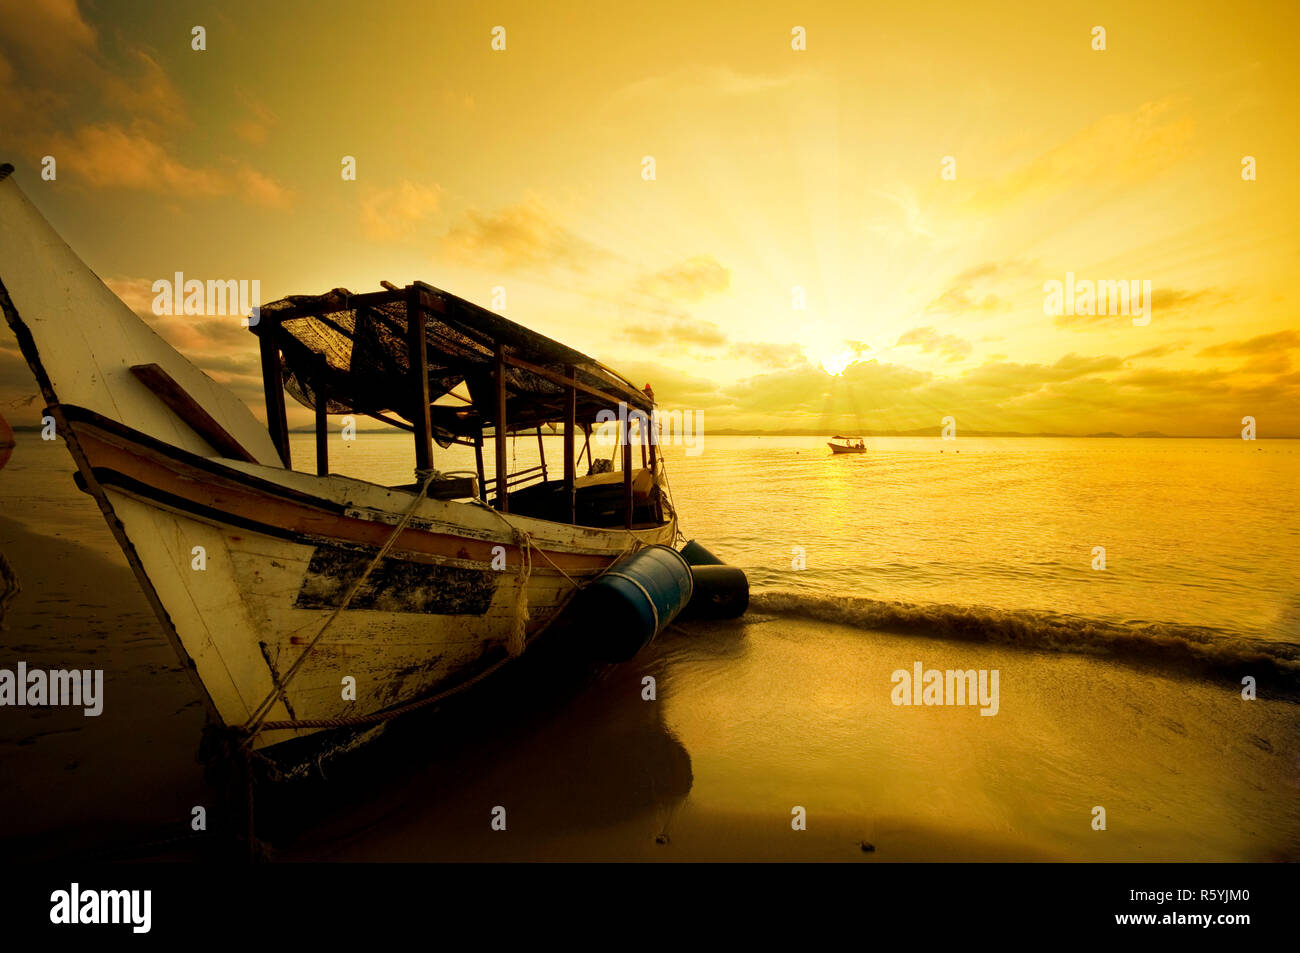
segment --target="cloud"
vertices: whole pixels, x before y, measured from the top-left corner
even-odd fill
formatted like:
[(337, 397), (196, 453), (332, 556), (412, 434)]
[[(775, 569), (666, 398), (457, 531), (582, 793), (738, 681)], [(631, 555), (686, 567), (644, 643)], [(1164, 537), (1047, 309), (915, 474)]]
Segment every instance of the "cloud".
[(1071, 381), (1124, 367), (1124, 359), (1114, 356), (1081, 356), (1070, 352), (1052, 364), (1031, 364), (988, 361), (952, 380), (959, 382), (965, 388), (973, 388), (988, 392), (998, 392), (1008, 397), (1025, 395), (1045, 385)]
[(933, 378), (931, 374), (902, 366), (872, 361), (852, 364), (839, 376), (832, 377), (819, 368), (807, 363), (788, 369), (749, 377), (723, 388), (722, 395), (737, 412), (753, 414), (765, 428), (802, 427), (825, 417), (829, 408), (842, 408), (845, 413), (854, 416), (879, 414), (896, 401), (915, 400), (916, 392)]
[(1290, 370), (1292, 363), (1291, 355), (1287, 350), (1275, 352), (1269, 352), (1254, 354), (1235, 369), (1234, 374), (1240, 376), (1268, 376), (1283, 375)]
[(990, 312), (1009, 310), (1010, 304), (991, 292), (977, 298), (966, 289), (949, 288), (927, 305), (927, 311), (949, 313)]
[(706, 255), (692, 258), (638, 279), (633, 288), (640, 293), (662, 298), (695, 301), (727, 290), (730, 286), (731, 273), (711, 256)]
[(1195, 124), (1190, 118), (1174, 116), (1174, 102), (1166, 100), (1144, 104), (1131, 112), (1106, 115), (1079, 130), (1067, 139), (1003, 178), (977, 191), (970, 202), (978, 208), (995, 208), (1057, 192), (1076, 192), (1083, 187), (1101, 183), (1113, 184), (1118, 180), (1138, 181), (1158, 176), (1181, 157), (1194, 132)]
[(405, 180), (394, 187), (371, 191), (365, 194), (361, 201), (361, 230), (364, 237), (377, 241), (394, 240), (408, 235), (430, 219), (440, 206), (442, 191), (438, 185), (422, 186)]
[(61, 172), (72, 172), (93, 187), (116, 187), (167, 192), (195, 197), (210, 197), (222, 194), (221, 180), (213, 171), (190, 167), (168, 155), (142, 124), (128, 130), (116, 123), (83, 126), (70, 136), (60, 137), (53, 146), (53, 154), (60, 159)]
[(36, 148), (57, 128), (88, 121), (102, 121), (117, 113), (120, 121), (147, 119), (175, 126), (186, 120), (183, 98), (153, 55), (143, 49), (126, 47), (113, 60), (102, 50), (97, 30), (83, 18), (75, 0), (27, 0), (5, 4), (0, 36), (0, 123), (14, 130), (30, 150)]
[(279, 118), (274, 112), (247, 93), (241, 95), (249, 114), (232, 122), (231, 127), (235, 135), (251, 145), (263, 145), (268, 140), (271, 128), (278, 124)]
[(944, 289), (925, 309), (929, 312), (958, 313), (1006, 311), (1010, 309), (1010, 303), (988, 289), (989, 284), (1021, 276), (1029, 269), (1029, 264), (1023, 259), (1017, 258), (1004, 261), (990, 261), (971, 266), (950, 279)]
[(1132, 355), (1126, 360), (1148, 359), (1167, 356), (1178, 351), (1183, 350), (1187, 345), (1186, 341), (1174, 344), (1162, 345), (1143, 350)]
[(763, 367), (774, 369), (780, 369), (798, 366), (807, 361), (802, 348), (796, 344), (780, 344), (768, 342), (738, 342), (731, 345), (728, 352), (729, 356), (749, 360)]
[(608, 257), (608, 253), (578, 237), (558, 223), (548, 208), (536, 198), (488, 213), (471, 208), (442, 238), (440, 246), (444, 254), (468, 263), (502, 269), (552, 270), (561, 267), (580, 272), (586, 271), (594, 262)]
[[(1198, 310), (1218, 307), (1232, 300), (1232, 294), (1222, 289), (1210, 288), (1191, 290), (1168, 288), (1153, 288), (1147, 301), (1141, 302), (1151, 317), (1167, 317)], [(1129, 324), (1136, 307), (1135, 302), (1142, 299), (1130, 297), (1130, 314), (1072, 314), (1064, 313), (1055, 315), (1053, 320), (1056, 327), (1074, 330), (1089, 330), (1101, 325)], [(1118, 279), (1093, 279), (1098, 309), (1102, 303), (1102, 282), (1114, 281), (1122, 285), (1128, 285), (1131, 297), (1132, 280)], [(1078, 285), (1086, 276), (1075, 276), (1075, 294), (1078, 295)], [(1139, 285), (1139, 297), (1143, 293)]]
[(111, 122), (81, 126), (71, 136), (61, 135), (54, 140), (52, 152), (59, 161), (60, 173), (70, 173), (94, 188), (121, 188), (167, 194), (185, 198), (208, 198), (236, 196), (252, 204), (278, 208), (288, 207), (291, 194), (277, 182), (242, 161), (229, 160), (224, 167), (203, 167), (187, 165), (172, 155), (160, 144), (152, 126), (147, 123), (139, 122), (128, 128)]
[(967, 340), (951, 334), (941, 335), (931, 326), (913, 328), (905, 332), (897, 339), (896, 347), (917, 346), (923, 353), (938, 353), (951, 362), (961, 360), (969, 356), (974, 346)]
[(240, 195), (250, 204), (271, 208), (287, 208), (292, 204), (293, 194), (281, 184), (244, 162), (240, 161), (234, 163), (232, 175), (234, 186), (231, 193)]
[(662, 363), (619, 359), (615, 365), (623, 376), (640, 386), (644, 383), (650, 383), (654, 389), (657, 403), (663, 409), (710, 409), (720, 413), (730, 402), (724, 397), (716, 381), (691, 375), (665, 367)]
[(105, 70), (102, 75), (103, 85), (101, 92), (106, 105), (120, 109), (129, 116), (148, 116), (161, 121), (175, 123), (185, 119), (186, 113), (182, 97), (162, 68), (152, 56), (140, 49), (128, 53), (136, 68), (131, 75), (122, 75), (115, 71)]
[[(28, 0), (5, 4), (0, 40), (0, 125), (33, 160), (49, 153), (59, 162), (60, 179), (66, 174), (93, 188), (123, 188), (191, 198), (237, 197), (250, 204), (273, 208), (288, 208), (293, 197), (287, 187), (240, 159), (188, 162), (176, 148), (175, 137), (189, 125), (185, 101), (156, 56), (146, 49), (124, 45), (120, 37), (106, 45), (73, 0)], [(251, 125), (235, 126), (248, 142), (265, 136)], [(264, 124), (274, 119), (269, 111), (257, 106), (253, 114)]]
[(1151, 307), (1153, 311), (1158, 310), (1165, 312), (1188, 310), (1195, 306), (1207, 304), (1213, 300), (1223, 301), (1229, 297), (1226, 293), (1212, 289), (1203, 289), (1194, 291), (1166, 288), (1155, 288), (1151, 295)]
[(148, 318), (152, 318), (152, 304), (156, 296), (152, 288), (153, 280), (145, 278), (115, 278), (102, 279), (112, 292), (136, 314)]
[(1282, 434), (1292, 419), (1300, 387), (1300, 373), (1267, 368), (1178, 370), (1162, 368), (1130, 369), (1122, 356), (1070, 354), (1050, 363), (1007, 363), (1005, 359), (991, 360), (955, 376), (942, 376), (880, 361), (855, 363), (835, 378), (809, 363), (778, 369), (695, 394), (696, 405), (711, 415), (716, 425), (766, 429), (823, 427), (829, 434), (845, 427), (887, 430), (938, 429), (942, 416), (955, 415), (960, 430), (1081, 433), (1109, 430), (1128, 433), (1157, 430), (1173, 434), (1236, 434), (1242, 413), (1289, 423), (1274, 430)]
[(730, 288), (730, 272), (711, 256), (705, 255), (685, 260), (655, 272), (634, 278), (626, 288), (607, 296), (591, 293), (591, 297), (607, 297), (623, 314), (638, 314), (638, 320), (623, 325), (619, 332), (620, 336), (646, 346), (666, 350), (689, 344), (713, 350), (727, 344), (728, 338), (716, 323), (691, 316), (676, 303), (682, 301), (697, 301)]
[(1249, 356), (1300, 349), (1300, 331), (1288, 330), (1260, 335), (1249, 339), (1226, 342), (1205, 348), (1199, 352), (1199, 356), (1220, 356), (1243, 355)]
[[(170, 344), (204, 368), (228, 369), (226, 364), (218, 364), (232, 360), (251, 361), (256, 357), (255, 344), (248, 329), (244, 328), (238, 316), (154, 315), (152, 306), (156, 296), (151, 278), (115, 277), (105, 279), (105, 284), (134, 312), (146, 321)], [(172, 275), (163, 276), (170, 282)]]
[(625, 327), (620, 332), (622, 337), (648, 345), (671, 345), (692, 344), (705, 347), (719, 347), (727, 343), (727, 337), (714, 323), (682, 316), (667, 318), (653, 324), (638, 324)]

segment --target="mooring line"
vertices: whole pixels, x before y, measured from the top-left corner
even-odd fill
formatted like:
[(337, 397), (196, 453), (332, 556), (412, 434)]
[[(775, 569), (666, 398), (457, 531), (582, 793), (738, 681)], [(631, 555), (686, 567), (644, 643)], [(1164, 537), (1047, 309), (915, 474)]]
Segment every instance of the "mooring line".
[(261, 731), (261, 726), (276, 701), (284, 699), (287, 686), (328, 629), (347, 607), (375, 568), (388, 554), (424, 499), (437, 471), (431, 469), (424, 478), (419, 490), (386, 542), (355, 582), (306, 648), (285, 673), (278, 679), (275, 687), (255, 710), (253, 715), (244, 725), (248, 744)]

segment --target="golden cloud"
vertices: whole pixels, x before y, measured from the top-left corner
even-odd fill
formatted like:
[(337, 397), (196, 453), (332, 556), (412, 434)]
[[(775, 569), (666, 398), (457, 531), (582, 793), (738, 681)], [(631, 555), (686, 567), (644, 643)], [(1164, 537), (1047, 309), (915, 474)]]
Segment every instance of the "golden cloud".
[(656, 297), (697, 301), (711, 295), (726, 291), (730, 286), (731, 273), (711, 256), (705, 255), (692, 258), (638, 279), (634, 286), (636, 291)]
[(242, 161), (231, 161), (223, 168), (190, 166), (171, 155), (157, 140), (155, 126), (140, 121), (129, 128), (111, 122), (82, 126), (71, 135), (55, 137), (51, 153), (60, 161), (60, 172), (68, 172), (95, 188), (123, 188), (161, 193), (187, 198), (210, 198), (237, 195), (252, 204), (277, 208), (288, 207), (292, 195), (277, 182)]
[(377, 241), (395, 240), (408, 235), (430, 219), (440, 206), (442, 190), (437, 185), (423, 186), (407, 181), (403, 181), (394, 187), (366, 192), (361, 201), (361, 230), (364, 237)]
[(558, 223), (551, 211), (538, 199), (532, 198), (525, 202), (491, 212), (470, 209), (442, 238), (440, 245), (442, 253), (467, 263), (509, 270), (516, 269), (550, 270), (561, 267), (585, 272), (595, 260), (607, 258), (609, 253), (578, 237)]

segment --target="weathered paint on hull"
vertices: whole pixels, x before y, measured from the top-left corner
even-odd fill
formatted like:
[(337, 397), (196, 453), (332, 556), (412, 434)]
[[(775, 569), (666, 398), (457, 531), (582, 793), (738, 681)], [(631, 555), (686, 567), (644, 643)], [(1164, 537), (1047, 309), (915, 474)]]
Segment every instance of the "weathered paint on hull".
[[(332, 614), (331, 607), (303, 607), (299, 596), (313, 579), (312, 565), (321, 547), (221, 525), (163, 509), (111, 488), (105, 491), (122, 522), (138, 530), (136, 549), (223, 723), (236, 726), (245, 722)], [(435, 612), (350, 608), (339, 614), (286, 689), (285, 700), (272, 710), (269, 721), (345, 718), (391, 708), (458, 684), (505, 656), (519, 592), (517, 561), (510, 561), (504, 571), (494, 571), (487, 562), (470, 571), (479, 573), (489, 594), (482, 612)], [(527, 582), (528, 638), (534, 638), (551, 622), (573, 594), (573, 584), (536, 555)], [(321, 729), (265, 731), (257, 740), (258, 748), (311, 734)], [(446, 566), (446, 560), (409, 561), (409, 554), (393, 553), (393, 560), (433, 571)], [(343, 700), (343, 676), (355, 677), (356, 701)], [(195, 545), (204, 547), (206, 570), (193, 569)], [(574, 579), (595, 575), (590, 569)]]

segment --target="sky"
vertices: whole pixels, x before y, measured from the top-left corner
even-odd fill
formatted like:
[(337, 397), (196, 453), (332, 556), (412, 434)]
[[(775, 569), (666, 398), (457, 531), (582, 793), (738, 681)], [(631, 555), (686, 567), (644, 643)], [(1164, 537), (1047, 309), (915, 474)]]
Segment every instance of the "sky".
[[(112, 0), (0, 0), (0, 160), (14, 163), (21, 187), (93, 270), (179, 349), (263, 414), (255, 339), (233, 317), (152, 315), (153, 283), (182, 271), (187, 278), (259, 280), (262, 299), (424, 280), (580, 349), (654, 390), (662, 407), (702, 413), (705, 428), (907, 431), (953, 419), (961, 430), (1238, 436), (1248, 415), (1261, 437), (1300, 436), (1300, 122), (1300, 9), (1293, 3), (740, 3), (288, 2)], [(1150, 282), (1149, 322), (1138, 324), (1127, 314), (1047, 314), (1047, 286), (1079, 280)], [(0, 410), (14, 425), (35, 422), (41, 402), (10, 331), (0, 328)], [(57, 178), (41, 178), (43, 157), (54, 156)], [(355, 158), (355, 180), (342, 176), (344, 156)]]

